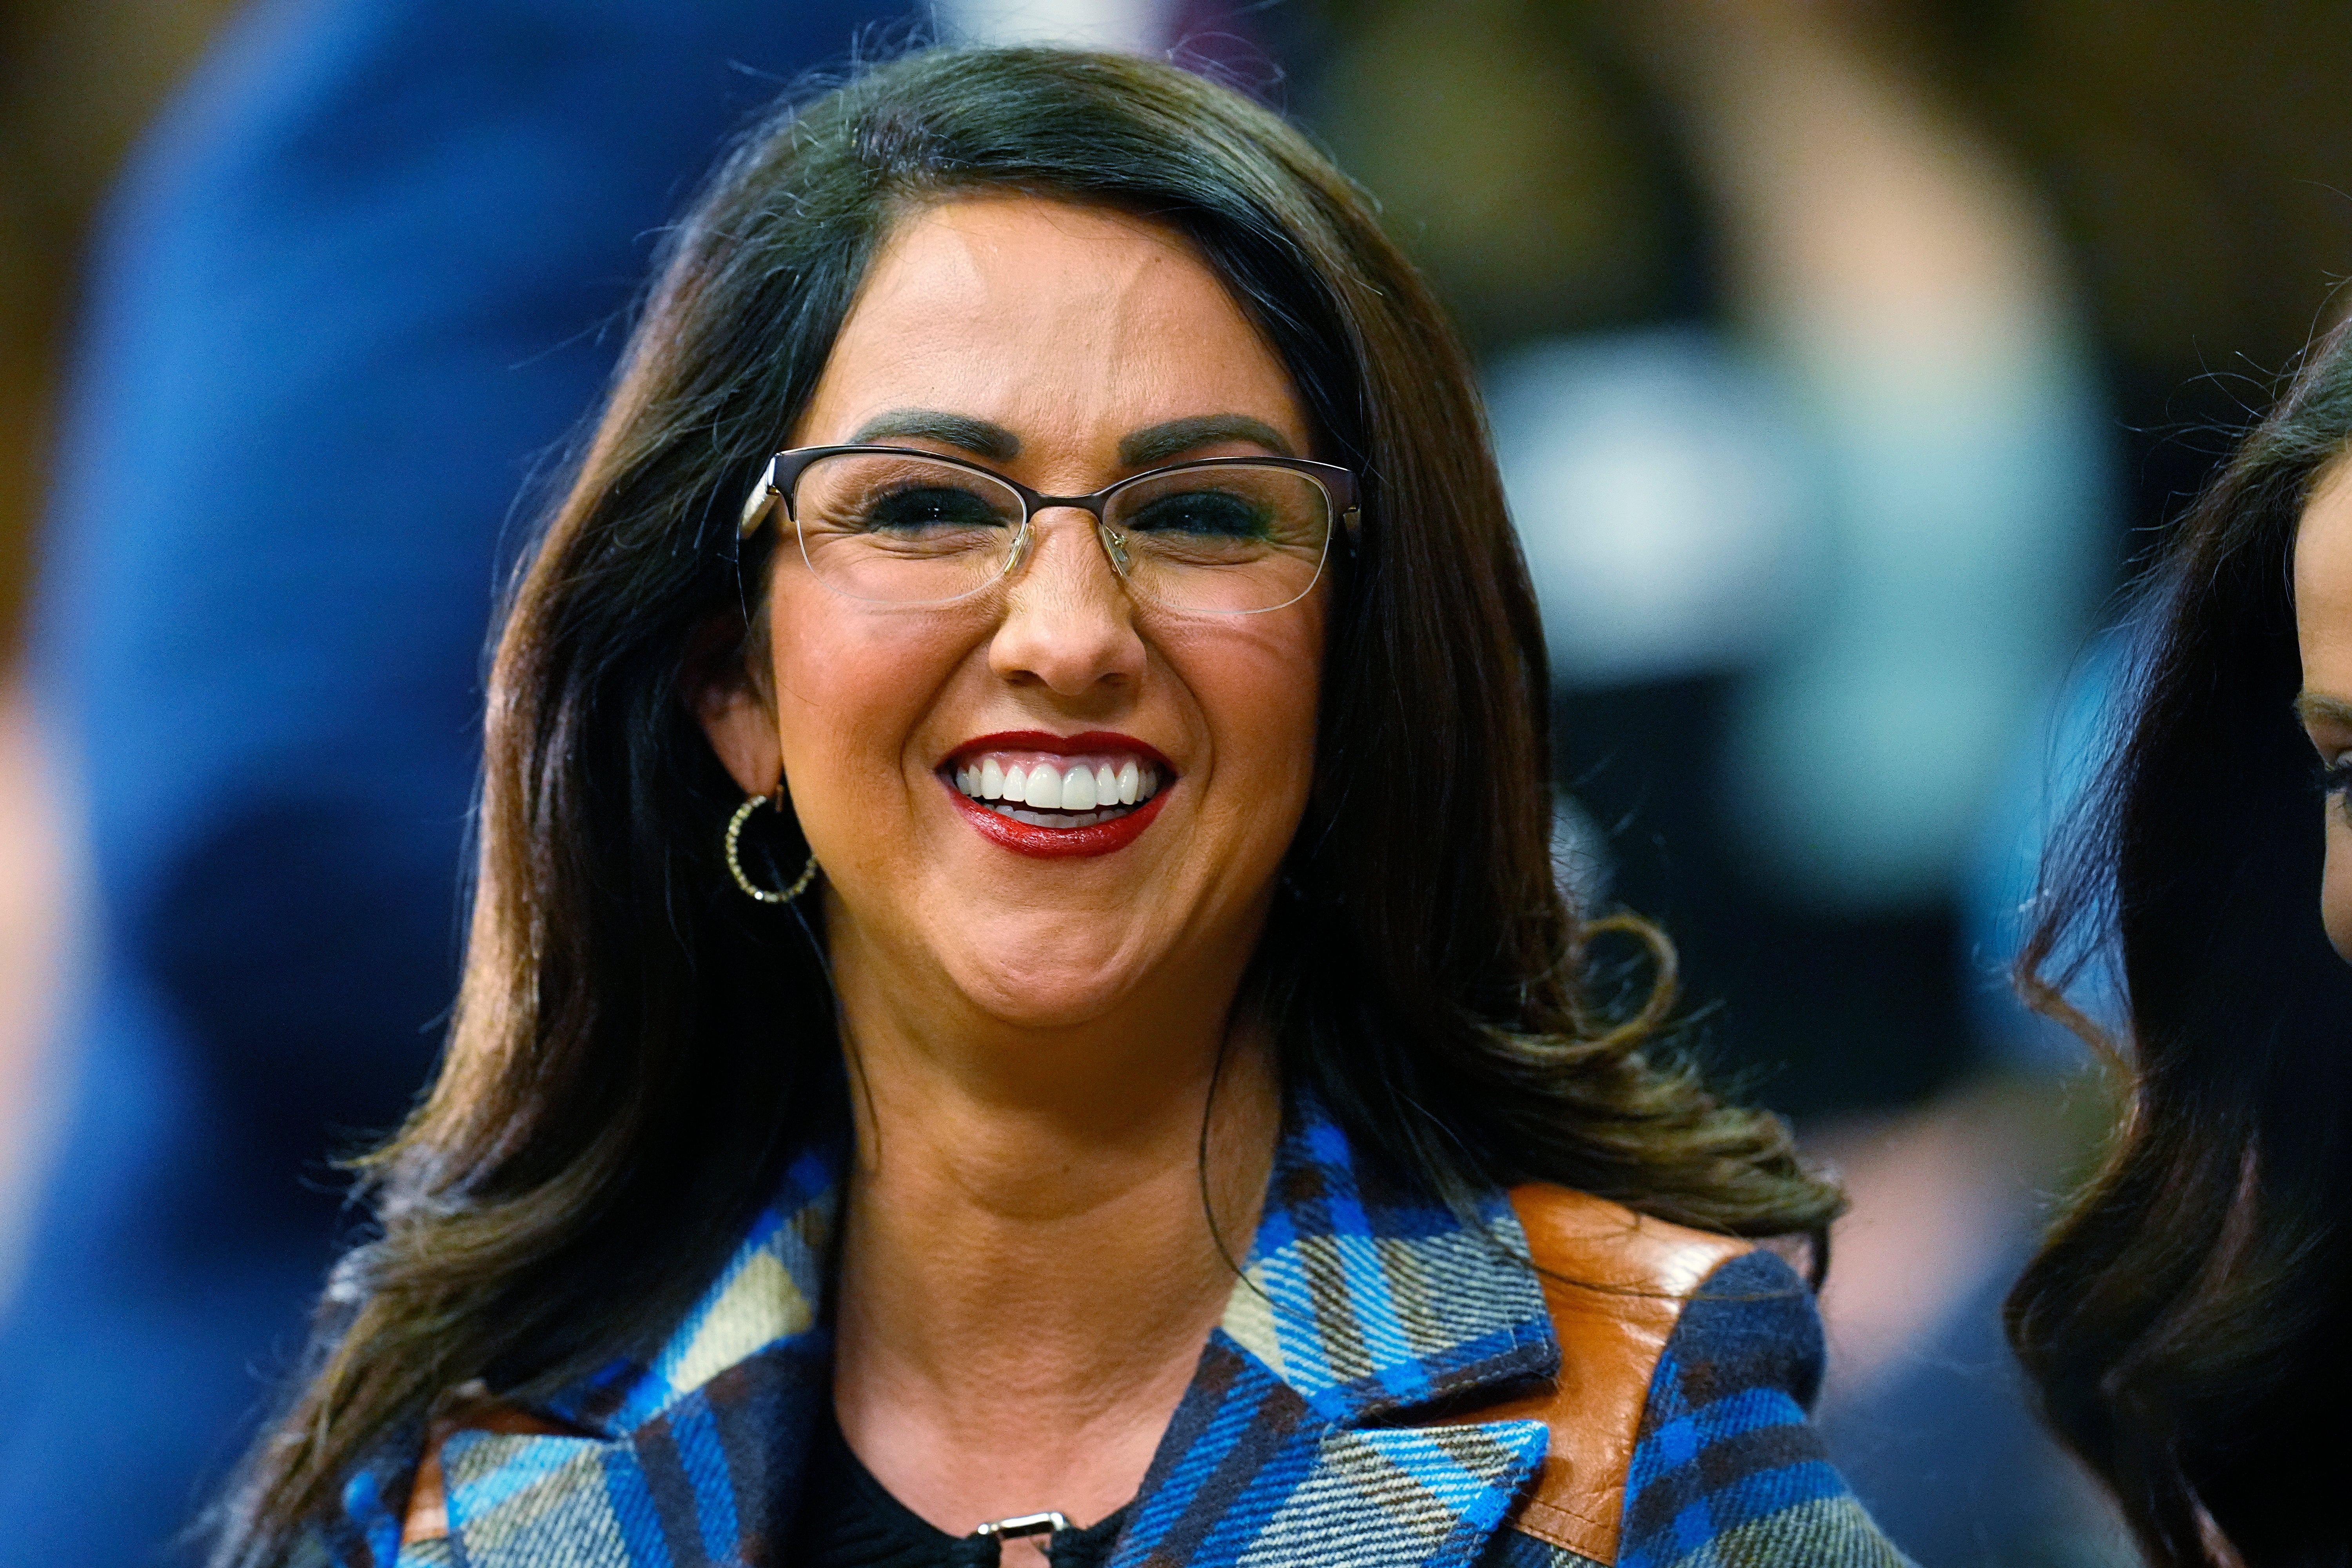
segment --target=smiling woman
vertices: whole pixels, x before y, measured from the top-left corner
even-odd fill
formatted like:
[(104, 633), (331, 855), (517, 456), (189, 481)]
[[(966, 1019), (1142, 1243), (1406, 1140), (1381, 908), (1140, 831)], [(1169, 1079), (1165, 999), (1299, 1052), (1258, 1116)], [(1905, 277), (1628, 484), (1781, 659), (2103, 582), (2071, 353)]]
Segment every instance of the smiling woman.
[(430, 1099), (366, 1172), (383, 1231), (336, 1271), (310, 1375), (251, 1458), (220, 1537), (222, 1563), (1502, 1563), (1898, 1562), (1822, 1459), (1801, 1413), (1820, 1375), (1819, 1330), (1802, 1281), (1744, 1237), (1820, 1233), (1839, 1204), (1769, 1117), (1718, 1103), (1670, 1055), (1670, 977), (1633, 1017), (1611, 1018), (1587, 991), (1588, 926), (1562, 906), (1549, 866), (1542, 641), (1459, 350), (1360, 196), (1276, 117), (1178, 69), (1118, 58), (1034, 50), (919, 53), (779, 117), (747, 140), (679, 228), (606, 415), (512, 605), (492, 679), (479, 886), (457, 1024)]

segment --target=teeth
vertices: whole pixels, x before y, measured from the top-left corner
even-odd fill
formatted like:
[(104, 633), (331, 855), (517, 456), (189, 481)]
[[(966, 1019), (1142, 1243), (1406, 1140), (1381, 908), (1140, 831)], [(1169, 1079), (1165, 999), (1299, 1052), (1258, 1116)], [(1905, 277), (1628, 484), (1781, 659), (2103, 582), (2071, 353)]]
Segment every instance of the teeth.
[(1157, 769), (1129, 756), (1117, 763), (1053, 762), (1036, 758), (1008, 763), (997, 756), (985, 755), (973, 763), (955, 768), (951, 776), (956, 788), (968, 796), (991, 805), (998, 813), (1032, 825), (1066, 828), (1084, 826), (1112, 819), (1154, 796), (1161, 784)]

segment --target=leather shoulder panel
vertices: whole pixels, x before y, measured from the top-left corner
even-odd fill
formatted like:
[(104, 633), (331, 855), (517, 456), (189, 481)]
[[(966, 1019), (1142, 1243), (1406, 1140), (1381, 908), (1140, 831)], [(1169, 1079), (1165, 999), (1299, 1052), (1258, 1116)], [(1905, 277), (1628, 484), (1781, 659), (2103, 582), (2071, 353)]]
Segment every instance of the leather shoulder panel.
[(1533, 1183), (1512, 1190), (1510, 1199), (1526, 1235), (1563, 1358), (1559, 1381), (1549, 1389), (1477, 1413), (1477, 1420), (1540, 1418), (1550, 1429), (1549, 1455), (1537, 1485), (1512, 1521), (1512, 1528), (1601, 1564), (1615, 1563), (1627, 1474), (1654, 1371), (1691, 1294), (1723, 1263), (1754, 1249), (1755, 1243), (1668, 1224), (1591, 1195)]

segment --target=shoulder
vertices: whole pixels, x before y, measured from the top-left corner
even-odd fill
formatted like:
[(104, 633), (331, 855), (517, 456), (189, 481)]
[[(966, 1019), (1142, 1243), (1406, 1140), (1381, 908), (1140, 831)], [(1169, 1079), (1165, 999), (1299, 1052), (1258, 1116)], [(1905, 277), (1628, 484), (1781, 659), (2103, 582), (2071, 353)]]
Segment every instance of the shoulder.
[(1782, 1260), (1748, 1241), (1678, 1226), (1565, 1188), (1530, 1184), (1511, 1193), (1561, 1346), (1562, 1370), (1540, 1413), (1552, 1430), (1551, 1457), (1499, 1560), (1529, 1564), (1614, 1563), (1620, 1568), (1664, 1568), (1688, 1560), (1717, 1564), (1899, 1564), (1904, 1563), (1831, 1468), (1804, 1414), (1819, 1388), (1825, 1353), (1811, 1291)]
[(1559, 1370), (1549, 1389), (1486, 1415), (1540, 1418), (1549, 1430), (1547, 1458), (1536, 1487), (1514, 1518), (1514, 1533), (1573, 1554), (1575, 1560), (1612, 1563), (1617, 1555), (1627, 1462), (1640, 1430), (1646, 1392), (1689, 1293), (1722, 1263), (1747, 1251), (1752, 1243), (1677, 1226), (1571, 1189), (1538, 1184), (1516, 1187), (1509, 1194), (1561, 1353)]
[[(395, 1472), (389, 1486), (371, 1485), (364, 1489), (379, 1506), (366, 1510), (375, 1521), (398, 1517), (396, 1543), (361, 1561), (389, 1563), (395, 1555), (404, 1568), (415, 1564), (429, 1568), (445, 1561), (449, 1551), (449, 1523), (442, 1452), (452, 1436), (462, 1431), (507, 1436), (574, 1436), (576, 1430), (531, 1411), (497, 1400), (478, 1383), (464, 1385), (445, 1396), (422, 1434), (421, 1449), (405, 1450), (414, 1455), (413, 1468), (401, 1466), (394, 1459), (387, 1469), (407, 1469), (404, 1486)], [(405, 1503), (394, 1510), (385, 1505), (404, 1492)]]
[(1674, 1568), (1678, 1565), (1822, 1564), (1897, 1568), (1907, 1561), (1873, 1521), (1831, 1462), (1806, 1415), (1820, 1387), (1825, 1359), (1821, 1326), (1810, 1290), (1784, 1261), (1758, 1249), (1727, 1261), (1704, 1279), (1686, 1304), (1654, 1369), (1626, 1477), (1618, 1568)]

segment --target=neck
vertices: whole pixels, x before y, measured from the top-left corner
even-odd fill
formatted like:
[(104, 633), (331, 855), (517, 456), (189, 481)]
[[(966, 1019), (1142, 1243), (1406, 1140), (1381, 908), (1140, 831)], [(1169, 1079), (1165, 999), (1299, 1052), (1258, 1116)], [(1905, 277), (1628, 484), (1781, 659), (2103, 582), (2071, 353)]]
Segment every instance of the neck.
[(1270, 1041), (1258, 1023), (1235, 1014), (1239, 964), (1223, 977), (1191, 976), (1083, 1026), (1022, 1029), (926, 1003), (926, 987), (856, 952), (835, 950), (857, 1132), (839, 1272), (835, 1405), (852, 1448), (893, 1494), (940, 1528), (961, 1535), (982, 1521), (1053, 1508), (1088, 1524), (1132, 1497), (1252, 1242), (1279, 1125), (1280, 1096)]

